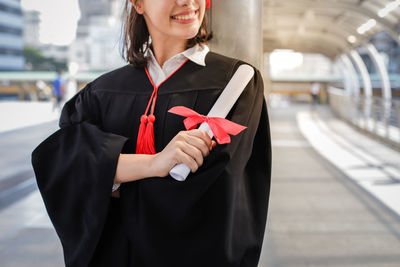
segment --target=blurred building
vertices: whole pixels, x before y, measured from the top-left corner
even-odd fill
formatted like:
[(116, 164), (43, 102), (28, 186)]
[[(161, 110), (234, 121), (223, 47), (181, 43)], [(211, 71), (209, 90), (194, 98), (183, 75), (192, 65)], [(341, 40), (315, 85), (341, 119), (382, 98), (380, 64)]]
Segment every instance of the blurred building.
[(25, 10), (23, 11), (24, 23), (24, 44), (33, 47), (37, 48), (41, 45), (39, 37), (40, 23), (40, 14), (38, 11), (32, 10)]
[(24, 70), (23, 44), (23, 17), (21, 9), (21, 5), (19, 0), (0, 0), (0, 70)]
[(24, 45), (30, 47), (35, 48), (40, 51), (42, 55), (48, 58), (52, 58), (59, 62), (67, 62), (69, 53), (69, 46), (64, 46), (49, 44), (45, 44), (40, 41), (40, 12), (33, 10), (23, 10), (24, 23), (23, 30), (23, 35)]
[(118, 0), (80, 0), (79, 2), (81, 13), (81, 17), (78, 26), (76, 40), (71, 44), (69, 52), (69, 62), (77, 63), (80, 70), (108, 70), (119, 67), (124, 64), (120, 54), (121, 22), (120, 16), (122, 9), (122, 1)]
[(90, 22), (93, 17), (107, 17), (112, 16), (112, 8), (114, 0), (80, 0), (79, 5), (81, 13), (81, 17), (78, 24), (77, 37), (80, 38), (84, 38), (88, 36), (89, 32), (89, 26)]
[(56, 61), (61, 62), (67, 62), (68, 60), (69, 50), (69, 46), (65, 46), (48, 44), (41, 44), (39, 48), (43, 55), (49, 58), (54, 58)]

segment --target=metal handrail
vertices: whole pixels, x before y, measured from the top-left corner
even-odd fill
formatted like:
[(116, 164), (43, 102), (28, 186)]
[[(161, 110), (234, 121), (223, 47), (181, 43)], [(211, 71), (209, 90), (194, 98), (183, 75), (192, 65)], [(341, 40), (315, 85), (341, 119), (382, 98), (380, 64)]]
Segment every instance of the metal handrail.
[(357, 97), (346, 94), (344, 90), (332, 87), (328, 87), (329, 103), (334, 113), (346, 121), (389, 144), (393, 145), (400, 149), (400, 101), (392, 99), (388, 101), (380, 97), (373, 97), (367, 98), (362, 96)]

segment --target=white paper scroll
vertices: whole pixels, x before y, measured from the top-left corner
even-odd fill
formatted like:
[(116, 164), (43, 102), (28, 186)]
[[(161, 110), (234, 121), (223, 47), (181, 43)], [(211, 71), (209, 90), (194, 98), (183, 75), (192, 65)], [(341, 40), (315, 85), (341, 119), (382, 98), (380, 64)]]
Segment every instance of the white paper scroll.
[[(244, 63), (244, 65), (239, 66), (239, 67), (223, 91), (212, 108), (209, 112), (207, 116), (210, 117), (218, 117), (225, 118), (253, 76), (254, 74), (254, 68)], [(187, 177), (190, 172), (190, 168), (186, 164), (180, 163), (173, 167), (169, 173), (173, 178), (179, 181), (184, 181)], [(206, 131), (211, 138), (213, 138), (213, 134), (208, 124), (205, 122), (200, 125), (199, 129)]]

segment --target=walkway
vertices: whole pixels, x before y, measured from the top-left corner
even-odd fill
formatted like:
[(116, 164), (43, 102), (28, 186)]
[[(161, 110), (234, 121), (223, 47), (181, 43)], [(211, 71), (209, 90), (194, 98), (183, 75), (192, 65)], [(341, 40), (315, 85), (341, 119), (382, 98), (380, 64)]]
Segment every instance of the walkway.
[[(369, 267), (400, 266), (400, 216), (353, 180), (315, 150), (304, 136), (300, 129), (306, 125), (315, 131), (321, 127), (329, 137), (339, 137), (349, 140), (359, 135), (353, 129), (339, 122), (325, 109), (320, 109), (313, 113), (305, 106), (292, 106), (271, 110), (273, 145), (273, 176), (270, 203), (269, 219), (260, 266), (286, 267), (319, 266), (361, 266)], [(387, 156), (386, 166), (390, 166), (400, 161), (400, 154), (384, 148), (367, 138), (371, 154), (394, 155), (393, 159)], [(379, 152), (372, 144), (383, 150)], [(336, 157), (340, 159), (343, 155), (338, 153)], [(369, 175), (367, 179), (375, 179)], [(318, 127), (318, 123), (325, 124)], [(399, 193), (396, 199), (400, 199)]]

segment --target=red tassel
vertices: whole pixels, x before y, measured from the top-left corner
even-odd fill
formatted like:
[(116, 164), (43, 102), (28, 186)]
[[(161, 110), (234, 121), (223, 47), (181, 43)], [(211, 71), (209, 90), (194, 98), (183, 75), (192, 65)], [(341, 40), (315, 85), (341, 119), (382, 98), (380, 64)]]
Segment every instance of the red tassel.
[(206, 0), (206, 8), (209, 9), (211, 4), (211, 0)]
[(136, 152), (136, 154), (155, 154), (154, 137), (154, 128), (155, 116), (151, 114), (148, 117), (144, 115), (142, 115), (141, 120), (141, 124), (139, 130), (137, 141)]
[(155, 154), (154, 135), (154, 128), (155, 116), (152, 114), (148, 116), (148, 121), (146, 127), (146, 128), (142, 141), (143, 145), (142, 149), (143, 149), (141, 154)]
[(142, 154), (143, 148), (143, 141), (146, 128), (146, 123), (147, 125), (148, 118), (146, 115), (142, 115), (141, 118), (141, 122), (138, 133), (136, 149), (136, 153), (138, 154)]

